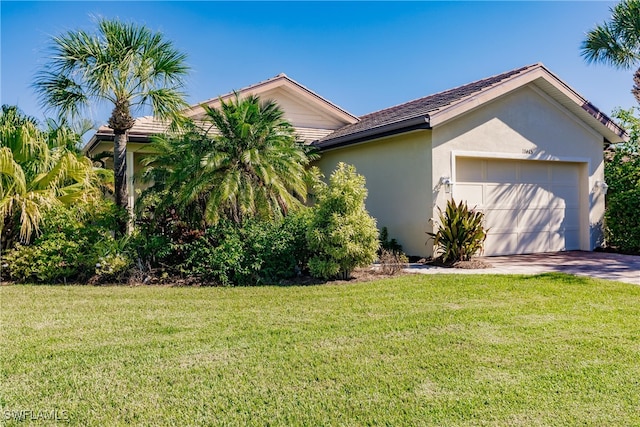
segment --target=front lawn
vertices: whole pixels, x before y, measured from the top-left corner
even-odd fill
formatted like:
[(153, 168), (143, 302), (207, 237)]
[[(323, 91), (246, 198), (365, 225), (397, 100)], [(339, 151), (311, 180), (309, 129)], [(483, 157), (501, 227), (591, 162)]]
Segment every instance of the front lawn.
[(34, 286), (0, 287), (1, 349), (0, 404), (3, 422), (13, 425), (26, 425), (11, 419), (23, 416), (42, 419), (53, 413), (73, 425), (461, 425), (640, 425), (640, 287), (557, 274), (530, 277), (519, 276), (413, 275), (367, 283), (297, 287), (213, 288)]

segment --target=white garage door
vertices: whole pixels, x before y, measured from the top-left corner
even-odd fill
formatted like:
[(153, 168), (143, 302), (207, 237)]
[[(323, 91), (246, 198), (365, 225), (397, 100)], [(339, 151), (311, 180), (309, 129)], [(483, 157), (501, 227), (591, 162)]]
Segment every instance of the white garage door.
[(485, 213), (486, 225), (489, 229), (485, 247), (484, 255), (519, 254), (580, 249), (579, 228), (580, 219), (579, 204), (579, 165), (575, 163), (540, 161), (523, 161), (492, 159), (464, 158), (459, 157), (456, 162), (456, 182), (454, 186), (453, 195), (456, 200), (467, 200), (470, 207), (476, 206)]

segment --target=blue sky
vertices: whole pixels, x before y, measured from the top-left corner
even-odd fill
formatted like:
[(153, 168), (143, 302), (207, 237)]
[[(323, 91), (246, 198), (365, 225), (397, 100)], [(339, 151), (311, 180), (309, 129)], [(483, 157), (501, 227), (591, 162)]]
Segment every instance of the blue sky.
[[(532, 63), (543, 62), (548, 68), (607, 114), (616, 106), (630, 107), (636, 104), (630, 92), (633, 71), (618, 71), (603, 65), (587, 65), (579, 55), (579, 46), (587, 30), (609, 18), (611, 2), (294, 2), (114, 2), (35, 2), (2, 0), (0, 4), (1, 24), (1, 103), (16, 104), (26, 113), (39, 117), (44, 116), (30, 87), (35, 72), (46, 63), (48, 39), (67, 30), (92, 28), (91, 15), (134, 21), (160, 31), (188, 56), (188, 62), (192, 69), (186, 90), (191, 104), (261, 81), (282, 72), (353, 114), (361, 115)], [(98, 124), (106, 122), (109, 113), (97, 111), (92, 118)]]

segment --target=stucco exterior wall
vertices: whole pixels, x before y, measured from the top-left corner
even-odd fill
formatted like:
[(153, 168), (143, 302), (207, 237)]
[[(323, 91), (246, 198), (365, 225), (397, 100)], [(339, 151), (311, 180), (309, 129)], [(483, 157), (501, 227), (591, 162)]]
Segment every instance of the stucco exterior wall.
[[(529, 85), (508, 94), (464, 115), (436, 127), (432, 130), (433, 166), (431, 181), (436, 185), (442, 176), (455, 178), (455, 158), (463, 156), (528, 160), (554, 160), (580, 163), (580, 198), (581, 226), (580, 247), (584, 250), (591, 250), (602, 242), (601, 226), (604, 213), (604, 196), (595, 181), (604, 181), (603, 136), (585, 124), (535, 86)], [(450, 195), (434, 187), (433, 216), (437, 214), (436, 205), (443, 206)], [(455, 196), (455, 183), (452, 191)]]
[(324, 174), (327, 180), (340, 161), (354, 165), (358, 173), (365, 176), (369, 196), (366, 202), (369, 213), (377, 219), (378, 229), (387, 226), (390, 238), (395, 238), (402, 245), (405, 252), (410, 255), (426, 256), (431, 254), (430, 246), (424, 244), (428, 237), (425, 233), (431, 213), (431, 131), (423, 130), (324, 152), (317, 164)]

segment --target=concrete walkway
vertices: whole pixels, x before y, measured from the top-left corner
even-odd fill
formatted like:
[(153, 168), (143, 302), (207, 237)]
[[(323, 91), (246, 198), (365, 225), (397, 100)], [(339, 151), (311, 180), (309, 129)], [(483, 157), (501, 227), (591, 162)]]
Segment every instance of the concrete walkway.
[(472, 270), (437, 267), (428, 265), (412, 264), (405, 271), (413, 273), (431, 274), (538, 274), (552, 272), (559, 272), (596, 278), (618, 281), (640, 285), (640, 256), (625, 255), (599, 252), (569, 251), (565, 252), (487, 257), (481, 257), (480, 259), (492, 265), (494, 268)]

